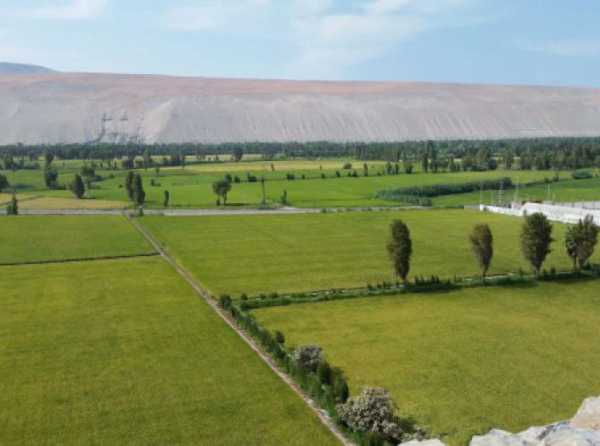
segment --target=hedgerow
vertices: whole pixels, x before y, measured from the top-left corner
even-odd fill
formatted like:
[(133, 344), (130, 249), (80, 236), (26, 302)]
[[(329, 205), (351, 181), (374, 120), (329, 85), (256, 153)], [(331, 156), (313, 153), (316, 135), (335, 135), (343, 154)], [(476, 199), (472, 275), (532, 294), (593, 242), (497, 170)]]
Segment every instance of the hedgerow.
[[(234, 319), (238, 326), (255, 339), (282, 369), (322, 408), (327, 411), (334, 422), (360, 446), (372, 445), (383, 446), (398, 441), (424, 437), (424, 432), (408, 418), (399, 419), (396, 414), (380, 410), (384, 406), (395, 410), (391, 401), (377, 400), (374, 405), (362, 396), (349, 400), (350, 391), (346, 377), (340, 368), (331, 366), (320, 347), (315, 345), (301, 346), (293, 349), (285, 347), (285, 336), (279, 331), (272, 333), (266, 328), (261, 326), (252, 315), (241, 307), (250, 303), (245, 300), (239, 308), (227, 294), (219, 297), (219, 305)], [(368, 413), (356, 412), (365, 403), (373, 409)], [(383, 389), (378, 393), (388, 395)]]

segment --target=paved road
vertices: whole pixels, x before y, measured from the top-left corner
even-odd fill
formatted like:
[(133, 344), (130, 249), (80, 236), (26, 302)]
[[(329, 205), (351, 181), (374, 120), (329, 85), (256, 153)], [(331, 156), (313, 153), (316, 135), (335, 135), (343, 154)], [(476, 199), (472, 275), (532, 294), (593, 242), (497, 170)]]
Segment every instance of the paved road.
[[(153, 215), (176, 216), (184, 217), (191, 216), (221, 216), (244, 215), (279, 215), (310, 214), (326, 212), (330, 213), (349, 212), (384, 211), (426, 209), (421, 207), (374, 207), (352, 208), (304, 208), (282, 207), (284, 208), (270, 209), (242, 208), (243, 209), (150, 209), (144, 210), (144, 215)], [(83, 209), (79, 210), (75, 209), (23, 209), (18, 211), (20, 215), (121, 215), (130, 212), (134, 212), (132, 210), (112, 209)], [(0, 208), (0, 215), (6, 215), (6, 210)]]

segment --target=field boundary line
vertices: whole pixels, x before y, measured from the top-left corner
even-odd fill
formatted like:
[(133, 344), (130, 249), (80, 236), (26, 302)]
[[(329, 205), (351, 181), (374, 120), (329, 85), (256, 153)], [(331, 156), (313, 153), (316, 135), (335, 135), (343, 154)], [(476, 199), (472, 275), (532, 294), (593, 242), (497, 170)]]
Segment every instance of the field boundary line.
[(154, 252), (152, 253), (146, 253), (126, 255), (111, 256), (88, 257), (56, 260), (50, 260), (30, 261), (22, 262), (0, 263), (0, 267), (19, 266), (36, 265), (55, 264), (68, 263), (87, 262), (109, 260), (117, 260), (130, 259), (144, 257), (150, 257), (159, 256), (160, 252)]
[(157, 239), (141, 224), (135, 219), (128, 216), (132, 224), (146, 239), (155, 249), (164, 260), (173, 267), (178, 274), (189, 284), (199, 297), (203, 299), (208, 305), (229, 327), (235, 331), (238, 335), (280, 379), (292, 389), (317, 416), (322, 423), (344, 446), (355, 446), (354, 443), (348, 440), (337, 427), (331, 418), (312, 399), (308, 397), (294, 381), (291, 377), (281, 370), (275, 363), (268, 354), (265, 353), (251, 337), (242, 330), (219, 306), (211, 294), (201, 286), (193, 277), (190, 272), (181, 265), (165, 250)]

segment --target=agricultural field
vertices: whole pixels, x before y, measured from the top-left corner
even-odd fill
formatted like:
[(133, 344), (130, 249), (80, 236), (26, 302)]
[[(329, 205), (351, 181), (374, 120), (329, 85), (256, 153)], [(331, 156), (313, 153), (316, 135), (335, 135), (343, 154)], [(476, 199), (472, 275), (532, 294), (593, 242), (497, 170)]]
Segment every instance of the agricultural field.
[(0, 264), (13, 264), (107, 257), (116, 257), (146, 255), (154, 253), (153, 249), (123, 216), (18, 216), (16, 217), (1, 217), (0, 244)]
[[(386, 249), (390, 224), (393, 219), (403, 219), (411, 229), (413, 243), (413, 256), (411, 264), (411, 277), (437, 275), (443, 278), (472, 276), (478, 274), (478, 268), (471, 252), (467, 237), (475, 223), (484, 222), (490, 224), (495, 240), (495, 252), (490, 274), (515, 272), (520, 268), (530, 270), (520, 253), (519, 236), (522, 222), (519, 218), (465, 210), (418, 210), (413, 211), (363, 212), (287, 215), (192, 217), (144, 217), (143, 222), (179, 261), (194, 273), (197, 279), (215, 294), (228, 293), (238, 297), (242, 293), (252, 294), (274, 292), (297, 291), (364, 286), (368, 283), (394, 280)], [(570, 269), (571, 263), (564, 251), (563, 244), (565, 225), (554, 224), (554, 249), (544, 265), (548, 268)]]
[(61, 210), (65, 209), (72, 210), (116, 209), (122, 209), (126, 207), (126, 203), (122, 201), (113, 201), (90, 199), (83, 199), (79, 200), (74, 198), (48, 197), (34, 197), (27, 199), (22, 199), (19, 203), (19, 209), (29, 209), (36, 210), (40, 209), (49, 210)]
[(192, 292), (168, 264), (158, 257), (11, 267), (1, 267), (0, 335), (3, 341), (0, 347), (0, 444), (156, 444), (333, 445), (337, 443), (306, 406), (210, 308)]
[(412, 416), (434, 435), (454, 446), (466, 445), (471, 435), (485, 433), (494, 427), (516, 432), (533, 425), (542, 425), (571, 416), (585, 397), (600, 394), (597, 372), (600, 368), (600, 345), (597, 341), (597, 328), (600, 323), (600, 281), (579, 282), (542, 283), (530, 286), (490, 287), (465, 289), (449, 292), (357, 299), (256, 310), (252, 312), (267, 329), (284, 331), (289, 345), (320, 345), (331, 363), (344, 369), (350, 381), (351, 393), (358, 394), (363, 386), (383, 386), (391, 392), (400, 414)]
[[(484, 181), (508, 176), (522, 184), (552, 178), (555, 173), (550, 171), (503, 171), (440, 173), (421, 173), (417, 168), (413, 174), (384, 175), (385, 163), (381, 161), (368, 161), (369, 177), (363, 177), (363, 161), (336, 159), (316, 160), (213, 162), (188, 165), (184, 168), (178, 167), (160, 168), (158, 172), (151, 168), (137, 170), (143, 178), (147, 207), (162, 207), (165, 189), (171, 194), (170, 207), (216, 207), (216, 197), (212, 190), (212, 183), (227, 174), (240, 179), (240, 183), (234, 182), (228, 197), (229, 206), (255, 207), (262, 202), (262, 185), (258, 182), (247, 182), (248, 174), (258, 179), (265, 178), (265, 199), (270, 206), (281, 206), (281, 198), (285, 190), (290, 205), (297, 207), (318, 207), (389, 206), (402, 205), (402, 203), (376, 198), (376, 193), (381, 190), (439, 184), (453, 184)], [(97, 169), (96, 173), (104, 179), (93, 183), (93, 187), (86, 192), (86, 197), (99, 201), (120, 202), (122, 206), (129, 205), (124, 187), (126, 171)], [(67, 189), (48, 190), (43, 183), (42, 170), (21, 170), (14, 172), (3, 172), (18, 192), (53, 198), (73, 198), (72, 193)], [(59, 184), (68, 185), (82, 166), (82, 161), (54, 162), (59, 174)], [(479, 194), (466, 194), (464, 199), (459, 195), (439, 198), (439, 204), (457, 206), (479, 202)], [(353, 171), (342, 169), (345, 163), (350, 163), (359, 176), (353, 179), (347, 176)], [(93, 207), (94, 200), (80, 200), (80, 207)], [(286, 174), (293, 174), (296, 180), (286, 180)], [(568, 178), (569, 173), (561, 172), (561, 178)], [(340, 179), (335, 175), (340, 172)]]
[[(509, 201), (513, 199), (520, 201), (543, 201), (564, 202), (587, 201), (600, 201), (600, 178), (593, 178), (591, 179), (583, 179), (577, 180), (567, 179), (542, 185), (529, 186), (520, 188), (518, 192), (514, 189), (505, 191), (505, 198)], [(480, 193), (459, 194), (436, 198), (432, 201), (435, 206), (451, 206), (477, 204), (480, 203)], [(490, 191), (483, 192), (483, 203), (493, 203), (495, 199)]]

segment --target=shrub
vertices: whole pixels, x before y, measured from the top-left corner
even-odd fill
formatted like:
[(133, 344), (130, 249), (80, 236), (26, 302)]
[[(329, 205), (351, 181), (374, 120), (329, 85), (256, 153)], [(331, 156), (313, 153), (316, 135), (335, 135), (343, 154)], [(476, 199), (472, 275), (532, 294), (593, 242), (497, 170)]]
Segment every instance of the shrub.
[(276, 342), (281, 345), (285, 344), (285, 337), (283, 333), (281, 331), (277, 330), (274, 333), (274, 337)]
[(15, 194), (13, 193), (11, 200), (7, 206), (6, 209), (6, 214), (9, 216), (13, 216), (18, 215), (19, 211), (18, 210), (18, 201)]
[(341, 403), (345, 403), (349, 397), (349, 387), (346, 379), (341, 369), (335, 367), (332, 371), (332, 386), (333, 396), (336, 402)]
[(323, 359), (322, 356), (322, 350), (319, 346), (313, 345), (309, 345), (305, 346), (301, 346), (296, 349), (293, 354), (293, 358), (295, 363), (300, 370), (306, 371), (315, 372)]
[(331, 385), (332, 381), (332, 371), (331, 367), (326, 360), (322, 360), (318, 365), (317, 370), (317, 375), (321, 383), (325, 385)]
[(338, 414), (343, 423), (355, 431), (367, 434), (375, 434), (385, 440), (393, 442), (402, 442), (405, 433), (403, 429), (400, 425), (400, 421), (395, 415), (395, 407), (389, 394), (385, 389), (376, 387), (366, 387), (360, 395), (349, 399), (343, 404), (339, 404), (337, 407)]
[(589, 179), (593, 178), (593, 174), (591, 172), (584, 170), (577, 170), (571, 173), (572, 178), (576, 180), (583, 179)]
[(222, 308), (226, 310), (228, 310), (231, 308), (232, 304), (232, 300), (230, 296), (228, 295), (221, 295), (219, 299), (219, 303)]
[(351, 170), (352, 168), (352, 164), (348, 162), (344, 163), (344, 164), (342, 168), (344, 170)]

